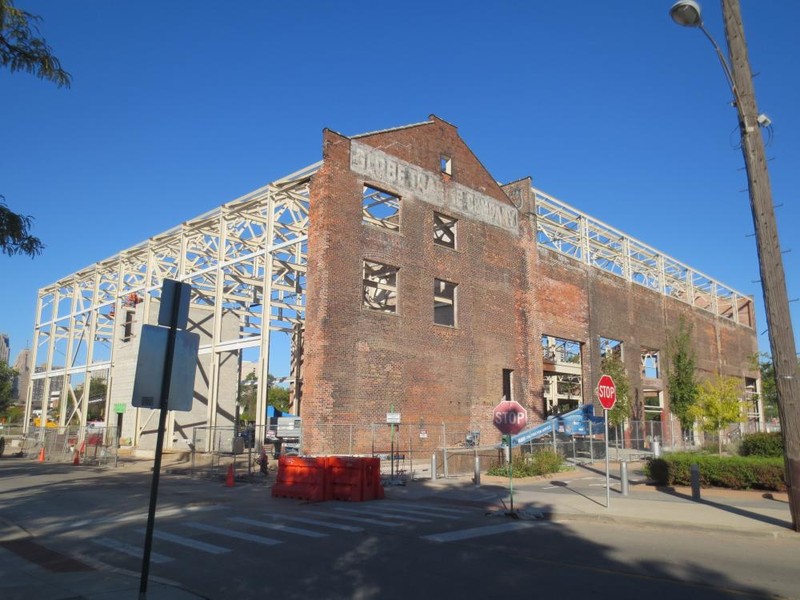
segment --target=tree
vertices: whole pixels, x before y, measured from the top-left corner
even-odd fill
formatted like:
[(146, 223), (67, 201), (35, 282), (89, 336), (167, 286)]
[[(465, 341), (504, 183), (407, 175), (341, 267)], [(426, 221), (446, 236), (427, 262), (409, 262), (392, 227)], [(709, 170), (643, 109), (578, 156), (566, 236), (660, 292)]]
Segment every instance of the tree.
[(0, 0), (0, 65), (9, 68), (11, 72), (22, 71), (30, 73), (39, 78), (51, 80), (59, 87), (70, 87), (72, 77), (61, 66), (60, 62), (52, 53), (51, 49), (43, 38), (39, 37), (39, 32), (35, 23), (42, 20), (41, 17), (15, 7), (12, 0)]
[(722, 430), (733, 423), (743, 421), (741, 399), (743, 392), (741, 380), (731, 377), (718, 376), (713, 379), (705, 380), (697, 389), (697, 396), (696, 401), (689, 410), (689, 414), (700, 423), (704, 431), (718, 433), (718, 451), (721, 456), (722, 450)]
[(13, 368), (10, 368), (6, 362), (0, 362), (0, 413), (4, 413), (11, 404), (12, 400), (12, 393), (13, 381), (17, 373)]
[(696, 363), (695, 356), (691, 343), (691, 334), (692, 328), (681, 316), (677, 333), (670, 339), (668, 344), (670, 356), (667, 382), (670, 401), (670, 410), (679, 420), (684, 433), (692, 430), (694, 420), (692, 409), (697, 400), (698, 390), (696, 378)]
[[(89, 392), (89, 397), (86, 399), (89, 403), (87, 414), (87, 419), (91, 421), (104, 419), (105, 403), (107, 388), (107, 383), (105, 379), (101, 377), (93, 377), (90, 379)], [(74, 391), (75, 396), (80, 399), (83, 394), (83, 384), (79, 384)]]
[[(255, 415), (257, 403), (257, 391), (258, 377), (254, 372), (250, 372), (245, 378), (240, 385), (239, 390), (239, 402), (241, 406), (241, 419), (247, 421), (255, 420)], [(274, 384), (276, 379), (273, 375), (269, 374), (267, 379), (268, 391), (268, 404), (273, 406), (278, 410), (287, 411), (289, 407), (289, 389)]]
[(33, 257), (41, 253), (44, 247), (41, 241), (28, 233), (33, 219), (29, 216), (20, 215), (13, 212), (8, 208), (2, 195), (0, 195), (0, 251), (10, 256), (20, 253)]
[(614, 382), (616, 389), (616, 401), (613, 408), (608, 413), (609, 425), (616, 426), (623, 424), (625, 420), (631, 416), (632, 412), (632, 403), (630, 397), (630, 382), (623, 361), (615, 354), (604, 356), (601, 361), (601, 367), (602, 373), (611, 377)]
[(763, 353), (755, 356), (761, 376), (761, 397), (765, 419), (769, 419), (778, 418), (778, 404), (777, 391), (774, 366), (769, 355)]
[[(40, 37), (36, 22), (41, 21), (41, 17), (15, 7), (12, 0), (0, 0), (0, 66), (9, 68), (12, 73), (19, 71), (28, 72), (39, 78), (53, 81), (59, 87), (70, 87), (71, 77), (63, 68), (44, 39)], [(4, 202), (5, 198), (0, 195), (0, 237), (0, 251), (10, 256), (20, 253), (33, 257), (41, 253), (44, 247), (41, 241), (29, 233), (33, 217), (13, 213)]]

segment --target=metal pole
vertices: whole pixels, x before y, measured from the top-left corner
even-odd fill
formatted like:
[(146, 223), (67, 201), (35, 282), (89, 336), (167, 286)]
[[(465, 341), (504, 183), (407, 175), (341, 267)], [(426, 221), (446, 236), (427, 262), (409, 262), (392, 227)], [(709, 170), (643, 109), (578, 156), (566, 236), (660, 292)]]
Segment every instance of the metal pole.
[(605, 438), (605, 444), (606, 482), (606, 508), (610, 508), (610, 486), (609, 463), (608, 440), (608, 410), (606, 409), (604, 410)]
[(692, 492), (692, 499), (698, 502), (701, 498), (700, 485), (700, 474), (699, 465), (693, 463), (690, 467), (691, 486)]
[(510, 503), (510, 512), (513, 513), (514, 511), (513, 496), (513, 468), (512, 466), (513, 462), (512, 458), (511, 439), (511, 435), (507, 435), (506, 438), (508, 446), (508, 463), (509, 481)]
[(476, 448), (474, 451), (474, 482), (476, 487), (480, 485), (480, 457)]
[(436, 455), (435, 451), (432, 455), (431, 460), (431, 480), (436, 481), (437, 479), (437, 466)]

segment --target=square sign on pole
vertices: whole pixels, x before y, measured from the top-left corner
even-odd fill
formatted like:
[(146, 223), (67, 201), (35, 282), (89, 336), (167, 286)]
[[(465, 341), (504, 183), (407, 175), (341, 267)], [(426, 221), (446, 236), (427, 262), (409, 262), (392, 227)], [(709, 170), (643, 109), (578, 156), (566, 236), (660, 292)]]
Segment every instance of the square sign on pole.
[(151, 325), (144, 325), (140, 337), (140, 344), (133, 392), (132, 403), (134, 407), (180, 411), (190, 411), (192, 406), (195, 378), (197, 356), (199, 347), (199, 334), (179, 330), (175, 332), (175, 343), (169, 389), (169, 396), (164, 407), (161, 402), (162, 385), (170, 329)]
[[(174, 327), (180, 329), (187, 329), (189, 311), (191, 288), (191, 284), (168, 279), (163, 280), (158, 318), (157, 321), (158, 325), (165, 327)], [(172, 321), (175, 314), (175, 322)], [(174, 304), (178, 305), (176, 310)]]

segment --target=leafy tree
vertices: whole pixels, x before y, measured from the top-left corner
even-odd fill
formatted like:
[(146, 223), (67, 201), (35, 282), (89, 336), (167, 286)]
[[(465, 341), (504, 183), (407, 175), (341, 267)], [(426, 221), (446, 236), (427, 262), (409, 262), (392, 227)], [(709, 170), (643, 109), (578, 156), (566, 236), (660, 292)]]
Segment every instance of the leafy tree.
[(719, 436), (718, 445), (719, 454), (722, 455), (722, 430), (729, 425), (743, 420), (741, 401), (743, 391), (741, 380), (731, 377), (718, 376), (713, 379), (705, 380), (697, 389), (697, 396), (696, 401), (689, 410), (690, 415), (700, 423), (704, 431), (711, 432), (717, 432)]
[(290, 406), (289, 393), (289, 389), (281, 386), (274, 386), (269, 388), (268, 403), (277, 409), (284, 412), (288, 411)]
[(633, 407), (630, 396), (630, 382), (623, 361), (615, 354), (607, 356), (604, 356), (601, 361), (601, 369), (603, 373), (610, 376), (615, 383), (616, 391), (616, 401), (614, 407), (608, 413), (609, 424), (612, 426), (618, 426), (631, 416)]
[[(244, 381), (240, 384), (239, 395), (239, 401), (242, 408), (241, 419), (248, 421), (254, 420), (256, 411), (257, 399), (257, 388), (258, 378), (256, 374), (252, 372), (245, 377)], [(289, 389), (275, 385), (275, 376), (269, 374), (267, 382), (269, 387), (268, 394), (268, 404), (274, 406), (277, 410), (286, 411), (289, 407)]]
[(52, 53), (51, 49), (43, 38), (39, 37), (39, 32), (35, 23), (42, 20), (41, 17), (15, 7), (12, 0), (0, 0), (0, 65), (9, 68), (12, 73), (18, 71), (28, 72), (41, 79), (51, 80), (59, 87), (70, 87), (72, 77), (61, 66), (60, 62)]
[(754, 358), (757, 360), (761, 378), (761, 397), (764, 413), (764, 417), (768, 419), (778, 418), (779, 414), (777, 392), (774, 367), (770, 355), (762, 353)]
[(696, 359), (691, 343), (691, 334), (692, 328), (682, 317), (679, 322), (678, 331), (669, 341), (668, 345), (670, 357), (667, 382), (670, 401), (671, 412), (679, 419), (682, 428), (685, 432), (692, 430), (694, 419), (692, 409), (697, 400), (698, 390), (696, 378)]
[[(0, 66), (9, 68), (12, 73), (19, 71), (28, 72), (39, 78), (53, 81), (59, 87), (70, 87), (71, 77), (61, 66), (44, 39), (40, 37), (36, 22), (41, 21), (40, 17), (15, 7), (12, 0), (0, 0)], [(41, 253), (44, 247), (41, 241), (29, 233), (33, 217), (13, 213), (4, 202), (4, 197), (0, 195), (0, 236), (0, 251), (10, 256), (20, 253), (33, 257)]]
[(33, 257), (41, 253), (44, 247), (41, 241), (28, 233), (33, 219), (29, 216), (16, 214), (9, 209), (2, 195), (0, 195), (0, 251), (10, 256), (20, 253)]
[(10, 368), (6, 362), (0, 362), (0, 414), (5, 413), (12, 401), (12, 393), (13, 381), (17, 373), (13, 368)]
[[(98, 377), (92, 377), (90, 380), (88, 401), (89, 402), (87, 417), (91, 421), (104, 419), (105, 401), (107, 390), (107, 382), (104, 378)], [(75, 389), (75, 396), (80, 399), (83, 394), (83, 384), (79, 384)]]

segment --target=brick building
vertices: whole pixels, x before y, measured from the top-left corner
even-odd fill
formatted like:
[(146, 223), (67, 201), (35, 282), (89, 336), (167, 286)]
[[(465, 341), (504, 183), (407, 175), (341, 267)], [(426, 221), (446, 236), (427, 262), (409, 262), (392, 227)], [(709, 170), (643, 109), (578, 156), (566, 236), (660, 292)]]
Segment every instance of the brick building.
[[(479, 431), (485, 444), (500, 437), (491, 425), (491, 410), (504, 395), (527, 406), (532, 423), (592, 401), (603, 355), (621, 356), (631, 381), (635, 420), (656, 421), (670, 416), (666, 382), (667, 344), (683, 322), (690, 327), (700, 373), (736, 376), (750, 392), (758, 392), (758, 376), (751, 359), (757, 351), (753, 299), (532, 187), (530, 178), (499, 185), (450, 124), (432, 115), (426, 122), (350, 137), (326, 129), (323, 133), (323, 160), (40, 289), (31, 362), (38, 365), (26, 400), (27, 415), (53, 395), (60, 397), (60, 423), (85, 425), (88, 399), (74, 393), (95, 374), (108, 373), (105, 415), (135, 447), (152, 448), (154, 411), (129, 406), (140, 327), (153, 322), (164, 278), (186, 281), (192, 285), (192, 327), (202, 333), (193, 411), (168, 418), (167, 446), (182, 450), (198, 428), (233, 430), (244, 368), (256, 382), (256, 427), (265, 427), (271, 352), (276, 352), (273, 336), (287, 336), (292, 367), (286, 379), (303, 422), (302, 450), (311, 453), (363, 453), (386, 448), (387, 412), (401, 413), (404, 439), (414, 438), (416, 451), (450, 443), (449, 436), (426, 433), (441, 426), (461, 439)], [(70, 368), (57, 364), (58, 356), (72, 356)], [(756, 406), (748, 406), (754, 420), (760, 414)]]
[[(548, 198), (533, 191), (529, 178), (500, 186), (459, 136), (454, 126), (434, 116), (427, 122), (348, 138), (328, 130), (323, 135), (323, 163), (311, 184), (308, 287), (302, 403), (306, 451), (321, 451), (328, 445), (336, 423), (360, 423), (364, 434), (356, 445), (363, 449), (368, 443), (367, 424), (383, 422), (388, 411), (401, 412), (404, 424), (464, 423), (497, 437), (486, 424), (502, 395), (526, 405), (533, 422), (592, 400), (603, 351), (620, 352), (631, 378), (636, 418), (665, 418), (670, 408), (664, 368), (668, 336), (676, 334), (681, 317), (691, 326), (700, 371), (740, 377), (753, 389), (758, 377), (750, 359), (757, 351), (752, 300), (734, 292), (717, 295), (717, 284), (692, 286), (700, 280), (676, 260), (665, 269), (665, 258), (640, 243), (625, 260), (622, 250), (635, 242), (610, 228), (590, 233), (590, 218), (579, 214), (575, 225), (542, 205)], [(677, 286), (670, 278), (681, 277), (689, 285)]]

